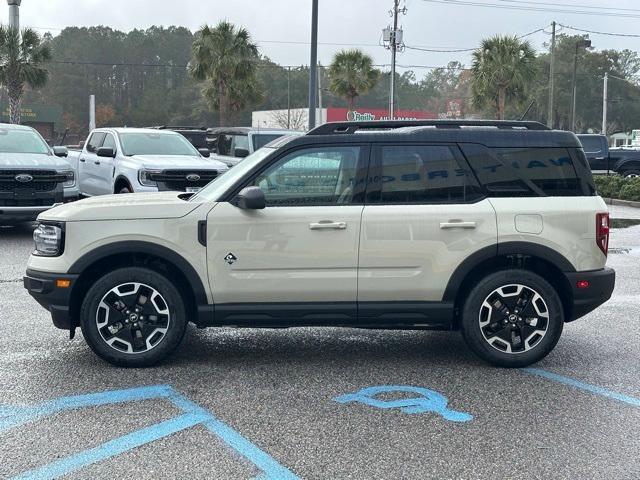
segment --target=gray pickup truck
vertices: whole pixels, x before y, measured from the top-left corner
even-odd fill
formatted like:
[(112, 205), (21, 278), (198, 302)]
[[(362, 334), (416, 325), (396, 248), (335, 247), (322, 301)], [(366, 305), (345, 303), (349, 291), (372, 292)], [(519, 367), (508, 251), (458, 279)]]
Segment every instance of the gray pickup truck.
[(582, 144), (591, 169), (593, 173), (607, 173), (611, 172), (619, 174), (626, 177), (636, 177), (640, 176), (640, 150), (629, 148), (609, 148), (607, 136), (595, 134), (581, 134), (577, 136)]
[(35, 129), (25, 126), (0, 124), (0, 225), (4, 225), (32, 221), (42, 212), (55, 206), (77, 199), (79, 194), (76, 179), (76, 172), (70, 163), (64, 159), (69, 153), (65, 147), (50, 147)]

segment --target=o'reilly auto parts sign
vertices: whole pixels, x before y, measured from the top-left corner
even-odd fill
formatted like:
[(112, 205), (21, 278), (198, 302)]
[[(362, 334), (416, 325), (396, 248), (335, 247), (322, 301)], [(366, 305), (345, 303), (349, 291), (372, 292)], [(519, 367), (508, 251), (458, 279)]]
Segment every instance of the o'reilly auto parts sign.
[[(349, 110), (346, 108), (335, 108), (331, 107), (327, 109), (327, 122), (362, 121), (389, 120), (388, 110), (384, 109), (358, 108), (354, 110)], [(396, 110), (395, 115), (395, 120), (413, 120), (434, 119), (438, 117), (434, 112), (407, 110)]]

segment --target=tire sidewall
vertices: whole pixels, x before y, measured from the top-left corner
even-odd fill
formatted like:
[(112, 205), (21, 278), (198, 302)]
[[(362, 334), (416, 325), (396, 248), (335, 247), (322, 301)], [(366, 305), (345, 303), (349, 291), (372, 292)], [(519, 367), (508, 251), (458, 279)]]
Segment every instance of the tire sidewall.
[[(562, 302), (556, 290), (544, 278), (530, 271), (513, 269), (496, 272), (479, 281), (477, 285), (470, 291), (463, 308), (461, 325), (463, 336), (470, 349), (483, 359), (496, 366), (509, 367), (523, 367), (539, 361), (551, 352), (556, 345), (562, 333), (564, 322), (564, 314)], [(481, 306), (486, 298), (496, 289), (511, 284), (520, 284), (531, 288), (541, 295), (549, 310), (549, 319), (548, 328), (542, 340), (527, 352), (512, 354), (499, 351), (486, 341), (479, 325), (479, 314)]]
[[(83, 335), (87, 343), (96, 354), (105, 360), (117, 366), (130, 367), (145, 367), (154, 365), (173, 353), (183, 339), (186, 329), (186, 312), (183, 299), (178, 290), (164, 275), (149, 269), (136, 267), (131, 267), (116, 270), (105, 275), (95, 282), (86, 295), (82, 304), (80, 314), (80, 324)], [(96, 323), (96, 315), (99, 304), (106, 293), (113, 288), (119, 285), (133, 282), (143, 283), (157, 290), (164, 298), (169, 308), (170, 316), (170, 324), (165, 336), (157, 346), (144, 353), (130, 354), (119, 351), (111, 347), (103, 340)]]

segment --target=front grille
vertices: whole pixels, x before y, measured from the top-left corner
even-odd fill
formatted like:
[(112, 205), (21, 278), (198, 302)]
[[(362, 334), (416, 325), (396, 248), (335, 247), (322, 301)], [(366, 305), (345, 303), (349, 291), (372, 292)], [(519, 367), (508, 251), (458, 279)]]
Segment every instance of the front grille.
[[(55, 171), (41, 170), (0, 170), (0, 192), (10, 192), (18, 190), (27, 190), (35, 192), (47, 192), (55, 190), (58, 183), (63, 183), (67, 180), (65, 175), (59, 174)], [(16, 180), (16, 176), (24, 174), (30, 175), (34, 179), (28, 182), (20, 182)]]
[(54, 198), (46, 198), (42, 199), (32, 198), (15, 198), (13, 199), (0, 199), (0, 209), (3, 207), (41, 207), (52, 206), (56, 203)]
[[(218, 176), (218, 172), (214, 170), (166, 170), (161, 173), (151, 175), (152, 180), (157, 182), (162, 190), (179, 191), (185, 191), (188, 187), (202, 188)], [(192, 181), (186, 178), (192, 175), (199, 175), (199, 180)]]

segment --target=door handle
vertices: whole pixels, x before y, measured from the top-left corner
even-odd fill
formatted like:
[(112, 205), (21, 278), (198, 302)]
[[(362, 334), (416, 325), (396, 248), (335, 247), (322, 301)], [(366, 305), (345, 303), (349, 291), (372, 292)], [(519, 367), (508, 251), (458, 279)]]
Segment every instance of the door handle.
[(312, 223), (309, 225), (311, 230), (343, 230), (347, 228), (346, 222), (321, 221), (316, 223)]
[(87, 162), (86, 161), (84, 158), (80, 158), (79, 161), (83, 163)]
[(595, 160), (605, 160), (605, 157), (595, 157)]
[(99, 161), (94, 161), (95, 166), (96, 165), (100, 165), (102, 163)]
[(452, 221), (450, 222), (444, 222), (440, 223), (440, 229), (453, 229), (457, 228), (464, 229), (475, 229), (478, 223), (474, 222)]

